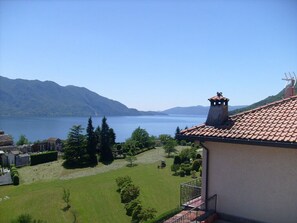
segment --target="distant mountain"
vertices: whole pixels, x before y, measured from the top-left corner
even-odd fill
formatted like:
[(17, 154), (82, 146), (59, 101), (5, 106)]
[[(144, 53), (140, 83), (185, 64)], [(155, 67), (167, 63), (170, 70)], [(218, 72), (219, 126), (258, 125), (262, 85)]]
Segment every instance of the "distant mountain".
[(132, 109), (117, 101), (106, 98), (83, 87), (69, 86), (63, 87), (54, 82), (50, 81), (27, 80), (19, 79), (12, 80), (5, 77), (0, 76), (0, 116), (79, 116), (124, 116), (149, 115), (162, 114), (157, 112), (142, 112), (135, 109)]
[[(162, 111), (163, 113), (170, 114), (187, 115), (207, 115), (209, 110), (209, 106), (205, 106), (197, 105), (199, 106), (181, 107), (176, 107), (172, 108)], [(229, 111), (230, 111), (241, 108), (246, 107), (246, 105), (241, 105), (243, 106), (229, 106)]]
[[(278, 93), (278, 94), (271, 96), (268, 97), (260, 101), (250, 105), (243, 108), (240, 108), (235, 110), (229, 113), (232, 115), (235, 114), (249, 110), (265, 105), (273, 102), (276, 101), (280, 100), (284, 98), (284, 88), (283, 90)], [(295, 92), (297, 92), (297, 85), (295, 85)]]

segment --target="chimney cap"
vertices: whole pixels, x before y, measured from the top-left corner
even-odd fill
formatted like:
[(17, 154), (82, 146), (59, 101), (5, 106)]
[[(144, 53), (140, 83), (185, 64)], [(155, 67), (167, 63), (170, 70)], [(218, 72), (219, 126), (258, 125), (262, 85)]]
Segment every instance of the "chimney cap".
[(212, 97), (207, 100), (212, 101), (229, 101), (229, 99), (225, 97), (224, 97), (222, 92), (217, 92), (217, 95)]

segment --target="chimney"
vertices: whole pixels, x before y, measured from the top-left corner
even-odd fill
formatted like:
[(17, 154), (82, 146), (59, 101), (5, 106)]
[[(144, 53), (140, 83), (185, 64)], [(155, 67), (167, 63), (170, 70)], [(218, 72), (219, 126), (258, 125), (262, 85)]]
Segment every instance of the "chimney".
[(296, 81), (293, 79), (289, 80), (292, 82), (288, 84), (285, 89), (285, 93), (284, 97), (287, 98), (288, 98), (295, 95), (295, 86), (294, 88)]
[(224, 97), (223, 98), (222, 92), (217, 92), (217, 95), (213, 97), (208, 99), (210, 102), (210, 107), (207, 118), (206, 125), (213, 126), (219, 126), (223, 124), (228, 118), (228, 103), (229, 99)]

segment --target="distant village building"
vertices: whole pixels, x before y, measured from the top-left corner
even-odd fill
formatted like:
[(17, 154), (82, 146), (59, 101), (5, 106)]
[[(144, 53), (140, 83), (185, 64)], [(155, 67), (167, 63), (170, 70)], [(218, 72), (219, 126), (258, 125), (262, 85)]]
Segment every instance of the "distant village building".
[(49, 138), (49, 139), (41, 141), (42, 142), (37, 142), (32, 145), (32, 152), (36, 152), (51, 151), (55, 150), (56, 151), (61, 151), (62, 149), (62, 140), (58, 138)]
[(3, 151), (4, 153), (1, 157), (3, 166), (4, 165), (15, 165), (18, 167), (23, 166), (30, 165), (30, 156), (27, 152), (31, 152), (31, 146), (29, 145), (16, 146), (13, 144), (13, 140), (11, 136), (5, 134), (3, 130), (0, 130), (0, 151)]
[(189, 140), (200, 144), (203, 149), (202, 199), (205, 201), (213, 195), (217, 195), (216, 212), (220, 219), (232, 222), (262, 222), (277, 223), (281, 222), (292, 223), (297, 223), (297, 109), (297, 97), (294, 92), (291, 88), (285, 92), (285, 99), (251, 110), (228, 117), (228, 99), (220, 93), (209, 99), (211, 105), (206, 123), (183, 130), (178, 135), (179, 139)]
[(16, 149), (16, 147), (14, 146), (12, 137), (9, 135), (5, 134), (3, 130), (0, 130), (0, 150), (5, 151), (3, 152), (8, 152)]

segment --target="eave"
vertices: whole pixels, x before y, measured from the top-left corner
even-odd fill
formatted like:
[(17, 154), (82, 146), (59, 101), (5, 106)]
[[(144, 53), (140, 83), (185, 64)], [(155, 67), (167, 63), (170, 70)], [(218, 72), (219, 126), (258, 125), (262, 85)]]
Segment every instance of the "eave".
[(263, 146), (277, 147), (293, 149), (297, 149), (297, 142), (291, 142), (293, 143), (288, 142), (270, 141), (246, 139), (227, 138), (219, 137), (208, 137), (204, 136), (186, 135), (178, 134), (177, 137), (177, 139), (181, 140), (185, 140), (195, 142), (193, 141), (208, 142), (206, 141), (215, 142), (229, 143), (240, 144), (250, 145)]

